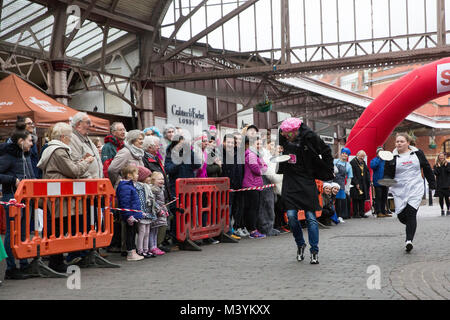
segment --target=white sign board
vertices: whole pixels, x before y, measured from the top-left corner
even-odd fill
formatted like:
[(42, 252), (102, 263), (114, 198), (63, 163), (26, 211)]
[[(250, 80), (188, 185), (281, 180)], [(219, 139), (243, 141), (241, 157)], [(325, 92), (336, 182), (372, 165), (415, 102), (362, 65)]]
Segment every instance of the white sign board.
[(201, 135), (202, 130), (208, 130), (207, 107), (207, 97), (191, 93), (170, 88), (166, 88), (167, 123), (174, 125), (176, 127), (180, 127), (187, 130), (191, 134), (191, 138)]

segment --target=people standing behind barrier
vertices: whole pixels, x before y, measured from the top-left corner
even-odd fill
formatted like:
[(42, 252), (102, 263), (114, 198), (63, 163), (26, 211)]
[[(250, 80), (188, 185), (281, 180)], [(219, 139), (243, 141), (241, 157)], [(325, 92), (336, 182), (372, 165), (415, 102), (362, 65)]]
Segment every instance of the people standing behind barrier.
[(174, 125), (170, 124), (166, 124), (163, 131), (163, 136), (160, 152), (163, 159), (162, 159), (164, 162), (167, 155), (167, 149), (170, 145), (171, 144), (176, 132), (176, 129)]
[(201, 166), (200, 168), (196, 170), (196, 177), (199, 178), (204, 178), (208, 177), (207, 172), (207, 160), (208, 156), (207, 151), (207, 147), (209, 143), (209, 141), (208, 137), (206, 133), (203, 133), (203, 134), (195, 138), (195, 140), (193, 148), (200, 153), (200, 151), (202, 155), (201, 160), (202, 158)]
[[(124, 143), (124, 147), (118, 151), (116, 155), (111, 162), (108, 169), (108, 174), (113, 186), (116, 189), (119, 182), (122, 177), (121, 174), (121, 170), (125, 167), (129, 165), (144, 166), (143, 160), (144, 152), (142, 148), (143, 144), (144, 136), (143, 132), (139, 130), (132, 130), (127, 133)], [(121, 248), (122, 256), (126, 256), (126, 226), (124, 221), (122, 219), (121, 224)]]
[(352, 166), (348, 162), (348, 158), (351, 153), (350, 149), (346, 148), (342, 148), (341, 150), (339, 159), (335, 159), (333, 162), (335, 169), (335, 175), (334, 182), (339, 183), (340, 189), (336, 197), (336, 209), (338, 216), (344, 219), (350, 219), (349, 208), (347, 204), (347, 197), (349, 196), (351, 180), (353, 177)]
[[(124, 142), (126, 134), (126, 129), (122, 122), (113, 122), (110, 128), (111, 134), (106, 136), (104, 139), (104, 145), (102, 148), (101, 157), (103, 165), (103, 171), (104, 177), (109, 178), (108, 169), (111, 163), (116, 155), (124, 146)], [(121, 230), (122, 228), (120, 214), (117, 212), (115, 212), (113, 226), (114, 224), (114, 234), (110, 245), (108, 249), (109, 252), (121, 252)]]
[[(56, 123), (52, 131), (52, 135), (47, 147), (42, 154), (38, 166), (43, 172), (42, 179), (79, 179), (86, 174), (90, 165), (96, 160), (90, 155), (86, 156), (80, 161), (76, 161), (72, 158), (71, 153), (70, 144), (72, 136), (72, 127), (65, 123), (60, 122)], [(68, 204), (64, 202), (62, 205), (57, 199), (55, 206), (55, 236), (59, 237), (67, 231)], [(64, 262), (64, 258), (63, 254), (50, 256), (49, 267), (57, 272), (66, 273), (67, 266)], [(72, 228), (71, 233), (74, 234), (76, 230), (75, 200), (72, 200), (71, 207), (71, 224)], [(47, 216), (47, 226), (52, 226), (51, 215), (51, 204), (49, 201)], [(60, 219), (63, 219), (63, 224), (66, 230), (60, 230)], [(51, 237), (51, 228), (48, 227), (48, 236)], [(59, 215), (61, 204), (62, 208), (63, 216)], [(78, 208), (82, 208), (81, 202)]]
[(417, 226), (417, 220), (416, 216), (424, 194), (424, 183), (422, 175), (422, 170), (430, 189), (436, 189), (436, 182), (433, 172), (422, 150), (410, 145), (411, 137), (406, 133), (397, 133), (395, 143), (396, 147), (393, 152), (394, 158), (392, 161), (385, 161), (384, 178), (395, 179), (396, 183), (389, 188), (393, 196), (395, 205), (395, 212), (400, 222), (406, 225), (406, 236), (405, 248), (408, 253), (413, 249), (413, 241)]
[(144, 136), (143, 132), (139, 130), (132, 130), (127, 133), (125, 140), (124, 146), (116, 155), (112, 161), (108, 169), (108, 174), (113, 186), (117, 186), (118, 181), (122, 178), (121, 174), (121, 170), (126, 166), (131, 164), (137, 166), (144, 166), (143, 160), (144, 154), (143, 146)]
[[(164, 168), (164, 164), (159, 156), (160, 144), (160, 140), (157, 136), (153, 135), (151, 136), (145, 136), (143, 144), (144, 153), (143, 162), (145, 167), (149, 169), (152, 173), (156, 172), (160, 172), (163, 176), (164, 180), (164, 197), (169, 201), (173, 199), (173, 195), (171, 195), (169, 188), (169, 180)], [(158, 248), (166, 252), (170, 252), (169, 244), (165, 241), (167, 229), (167, 224), (158, 228), (158, 232), (157, 243)], [(173, 215), (169, 207), (170, 218), (173, 219)], [(175, 207), (175, 203), (174, 205), (171, 207)]]
[(135, 184), (138, 181), (139, 173), (138, 167), (133, 165), (126, 165), (121, 171), (121, 176), (124, 178), (119, 181), (116, 191), (116, 195), (118, 202), (118, 207), (122, 209), (129, 209), (134, 211), (125, 211), (121, 212), (122, 219), (125, 223), (126, 239), (127, 261), (138, 261), (144, 259), (144, 257), (137, 254), (136, 251), (136, 229), (138, 220), (145, 218), (147, 218), (141, 211), (141, 207), (138, 194), (136, 189)]
[[(244, 176), (242, 184), (242, 188), (259, 187), (263, 187), (263, 182), (262, 175), (267, 171), (267, 165), (262, 158), (261, 151), (261, 140), (258, 136), (247, 137), (245, 139), (246, 146), (245, 159)], [(266, 234), (261, 234), (257, 229), (257, 224), (261, 198), (261, 190), (248, 190), (244, 191), (245, 201), (245, 208), (244, 212), (246, 229), (250, 232), (249, 237), (257, 239), (266, 238)]]
[[(261, 195), (260, 208), (258, 216), (257, 229), (268, 236), (276, 236), (280, 234), (280, 231), (274, 228), (275, 216), (275, 191), (276, 187), (269, 187), (261, 190)], [(267, 138), (266, 142), (263, 146), (260, 152), (264, 161), (267, 165), (267, 169), (263, 176), (263, 184), (266, 185), (275, 184), (276, 182), (280, 183), (282, 180), (282, 175), (276, 174), (276, 163), (271, 161), (272, 155), (269, 144), (267, 144)]]
[[(87, 179), (96, 179), (103, 178), (103, 165), (97, 148), (93, 143), (88, 136), (89, 129), (91, 126), (91, 120), (87, 114), (83, 112), (79, 112), (75, 114), (71, 120), (71, 124), (73, 129), (70, 145), (71, 153), (72, 158), (76, 161), (80, 161), (86, 157), (91, 156), (95, 159), (90, 165), (87, 172), (80, 178)], [(71, 264), (75, 263), (81, 266), (87, 266), (89, 262), (89, 258), (87, 255), (88, 251), (83, 251), (79, 252), (72, 252), (68, 254), (67, 261)], [(87, 214), (87, 221), (89, 221), (91, 212), (88, 209)], [(80, 231), (84, 233), (83, 226), (80, 226)], [(79, 217), (81, 223), (83, 219), (81, 214)], [(97, 215), (93, 215), (95, 220)], [(97, 207), (94, 204), (94, 209)]]
[[(230, 180), (230, 189), (235, 190), (241, 189), (244, 175), (244, 162), (238, 163), (238, 155), (237, 140), (235, 134), (226, 134), (224, 137), (222, 153), (222, 177), (228, 177)], [(245, 227), (244, 219), (244, 203), (245, 199), (242, 192), (229, 192), (230, 216), (230, 229), (228, 234), (232, 236), (236, 233), (235, 238), (238, 239), (241, 237), (246, 236), (241, 229)]]
[(87, 172), (82, 178), (90, 178), (94, 179), (103, 178), (103, 167), (101, 159), (97, 148), (89, 138), (88, 135), (89, 128), (91, 127), (91, 121), (89, 117), (86, 113), (80, 112), (75, 114), (71, 121), (71, 123), (73, 130), (72, 137), (70, 142), (71, 154), (74, 160), (81, 160), (85, 157), (89, 155), (93, 156), (95, 160), (91, 164)]
[(156, 257), (149, 249), (149, 238), (151, 225), (154, 220), (156, 220), (155, 207), (155, 201), (154, 196), (151, 190), (150, 180), (151, 171), (144, 167), (140, 166), (138, 169), (138, 182), (135, 183), (135, 187), (138, 195), (141, 209), (140, 210), (145, 214), (145, 218), (141, 219), (137, 222), (138, 231), (137, 244), (137, 254), (142, 256), (146, 258)]
[[(441, 210), (441, 216), (446, 216), (444, 215), (450, 216), (450, 202), (449, 198), (450, 194), (450, 166), (446, 159), (446, 155), (444, 152), (440, 152), (437, 157), (435, 161), (435, 165), (433, 171), (433, 172), (436, 177), (436, 186), (435, 197), (439, 197), (439, 203)], [(447, 212), (444, 211), (444, 199), (446, 204)]]
[(122, 122), (114, 122), (110, 128), (111, 134), (106, 136), (104, 139), (104, 145), (102, 149), (101, 156), (102, 161), (103, 165), (103, 169), (104, 177), (109, 177), (108, 173), (108, 169), (111, 163), (116, 155), (123, 147), (126, 134), (126, 130)]
[(326, 181), (333, 178), (333, 160), (331, 154), (331, 150), (323, 141), (319, 136), (308, 127), (299, 118), (288, 118), (281, 123), (279, 134), (279, 142), (283, 149), (283, 153), (290, 156), (290, 160), (279, 163), (279, 173), (283, 175), (282, 195), (287, 213), (290, 229), (293, 234), (297, 247), (297, 260), (301, 262), (304, 258), (304, 253), (306, 246), (300, 222), (298, 219), (298, 210), (304, 210), (305, 214), (308, 231), (308, 235), (310, 246), (310, 264), (319, 264), (318, 256), (319, 250), (318, 244), (319, 242), (319, 230), (315, 212), (321, 209), (319, 202), (319, 195), (315, 179)]
[[(14, 195), (21, 179), (35, 179), (30, 158), (28, 154), (33, 144), (32, 136), (29, 131), (23, 130), (21, 131), (14, 131), (10, 139), (10, 143), (4, 143), (0, 145), (0, 181), (2, 184), (2, 201), (7, 203), (10, 199), (14, 199)], [(5, 274), (5, 279), (25, 279), (30, 277), (31, 271), (27, 259), (20, 259), (20, 269), (17, 268), (14, 256), (11, 249), (10, 236), (11, 232), (10, 227), (10, 223), (13, 219), (9, 217), (9, 207), (5, 205), (6, 221), (5, 248), (8, 256), (7, 261), (7, 268)], [(26, 215), (30, 215), (30, 220), (32, 215), (28, 212), (21, 211), (21, 231), (22, 241), (25, 240)], [(30, 226), (34, 225), (30, 222)]]
[(34, 121), (31, 118), (27, 117), (17, 116), (16, 129), (17, 131), (21, 131), (23, 130), (28, 131), (32, 135), (33, 145), (29, 151), (29, 155), (34, 173), (35, 178), (40, 178), (41, 176), (39, 171), (37, 168), (37, 164), (39, 160), (39, 155), (37, 146), (38, 140), (38, 138), (36, 134), (35, 125)]
[(381, 147), (378, 147), (376, 151), (376, 157), (371, 160), (370, 166), (373, 171), (373, 183), (375, 191), (375, 212), (378, 218), (386, 217), (390, 217), (391, 215), (387, 213), (386, 209), (388, 192), (388, 187), (379, 184), (378, 180), (382, 179), (384, 175), (384, 170), (385, 160), (382, 160), (379, 156), (379, 152), (385, 150)]
[(155, 208), (156, 220), (152, 221), (150, 232), (149, 241), (149, 249), (151, 253), (157, 256), (164, 255), (166, 252), (158, 248), (157, 237), (160, 228), (167, 229), (167, 218), (169, 214), (168, 208), (165, 205), (167, 199), (164, 192), (165, 186), (165, 180), (163, 174), (160, 172), (154, 171), (150, 178), (151, 190), (154, 196), (155, 202)]
[(176, 180), (180, 178), (194, 178), (196, 170), (200, 168), (202, 163), (202, 155), (201, 150), (194, 151), (191, 147), (189, 141), (185, 140), (183, 136), (180, 136), (171, 143), (167, 150), (165, 161), (165, 170), (169, 177), (169, 188), (171, 195), (176, 196)]
[(368, 218), (365, 215), (365, 201), (370, 199), (370, 173), (365, 161), (366, 154), (363, 150), (357, 151), (356, 157), (352, 159), (350, 163), (352, 167), (353, 178), (352, 179), (352, 186), (350, 190), (350, 195), (352, 200), (353, 208), (353, 218)]

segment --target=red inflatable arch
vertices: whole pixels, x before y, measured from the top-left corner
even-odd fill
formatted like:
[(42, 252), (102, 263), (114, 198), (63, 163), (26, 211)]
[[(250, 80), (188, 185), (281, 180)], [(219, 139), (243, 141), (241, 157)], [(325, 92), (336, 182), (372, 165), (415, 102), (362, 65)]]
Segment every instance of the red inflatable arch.
[(346, 146), (351, 150), (352, 154), (356, 154), (360, 150), (364, 150), (367, 155), (368, 161), (375, 157), (376, 148), (384, 143), (399, 123), (407, 117), (412, 112), (419, 107), (433, 99), (450, 93), (450, 58), (444, 58), (415, 70), (404, 76), (392, 84), (369, 105), (358, 120), (352, 130), (348, 138)]

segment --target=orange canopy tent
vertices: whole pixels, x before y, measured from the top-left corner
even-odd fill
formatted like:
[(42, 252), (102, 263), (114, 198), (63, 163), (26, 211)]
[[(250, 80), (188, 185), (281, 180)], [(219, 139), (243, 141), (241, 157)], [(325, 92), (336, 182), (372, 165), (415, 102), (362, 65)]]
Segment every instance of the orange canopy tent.
[[(14, 125), (18, 115), (31, 118), (35, 122), (36, 126), (42, 128), (49, 127), (58, 122), (69, 122), (71, 118), (79, 111), (64, 105), (53, 99), (34, 86), (28, 83), (15, 74), (11, 74), (0, 81), (0, 126), (7, 126)], [(90, 132), (94, 134), (109, 134), (109, 122), (110, 121), (89, 115), (92, 125)]]

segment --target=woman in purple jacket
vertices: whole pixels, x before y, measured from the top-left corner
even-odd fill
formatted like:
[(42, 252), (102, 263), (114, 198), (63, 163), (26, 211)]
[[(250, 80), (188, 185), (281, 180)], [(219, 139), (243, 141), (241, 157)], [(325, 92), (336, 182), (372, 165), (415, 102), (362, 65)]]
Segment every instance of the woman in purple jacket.
[[(264, 161), (259, 153), (261, 149), (261, 141), (259, 137), (254, 137), (250, 138), (246, 137), (245, 143), (246, 143), (244, 176), (242, 186), (244, 188), (255, 187), (259, 187), (263, 186), (263, 181), (262, 176), (267, 169), (267, 165)], [(247, 230), (250, 232), (250, 238), (264, 238), (267, 236), (260, 233), (256, 228), (257, 218), (260, 199), (260, 190), (250, 190), (248, 191), (244, 191), (245, 205), (244, 209), (245, 215), (245, 222)]]

